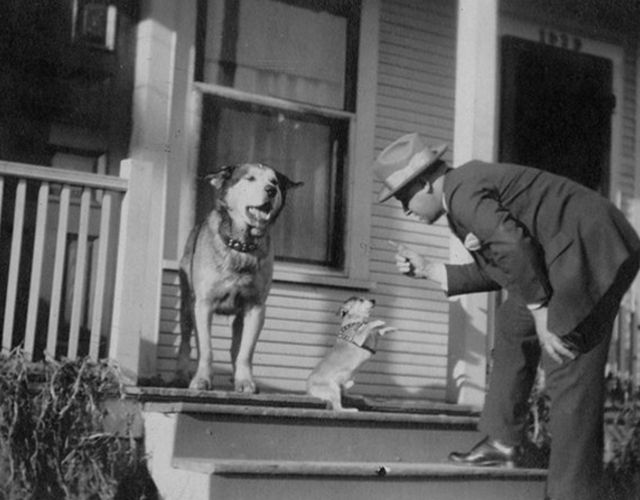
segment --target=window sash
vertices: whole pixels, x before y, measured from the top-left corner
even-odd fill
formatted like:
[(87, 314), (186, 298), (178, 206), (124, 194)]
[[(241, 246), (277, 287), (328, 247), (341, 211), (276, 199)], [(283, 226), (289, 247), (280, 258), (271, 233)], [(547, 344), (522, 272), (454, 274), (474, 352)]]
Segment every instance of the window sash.
[[(242, 16), (243, 7), (242, 0), (199, 0), (198, 5), (196, 37), (197, 48), (196, 52), (195, 81), (234, 88), (248, 92), (265, 95), (269, 94), (288, 100), (312, 103), (355, 112), (356, 103), (361, 0), (275, 0), (270, 0), (274, 9), (284, 9), (283, 14), (288, 11), (286, 5), (290, 6), (292, 15), (295, 10), (312, 15), (333, 16), (344, 19), (344, 35), (329, 37), (328, 43), (338, 43), (342, 39), (342, 52), (332, 59), (324, 56), (330, 65), (333, 60), (337, 66), (314, 77), (313, 74), (298, 75), (301, 87), (288, 96), (290, 83), (270, 81), (279, 75), (286, 80), (296, 79), (296, 75), (288, 74), (286, 67), (294, 62), (287, 59), (300, 57), (295, 51), (295, 47), (280, 53), (277, 45), (279, 38), (273, 38), (275, 54), (269, 54), (274, 60), (272, 65), (259, 60), (252, 61), (251, 47), (245, 47), (245, 43), (250, 44), (256, 42), (252, 39), (242, 40), (241, 22), (248, 22), (251, 17), (247, 12)], [(272, 78), (263, 78), (263, 84), (251, 83), (253, 71), (259, 71), (259, 66), (269, 73), (273, 73)], [(341, 26), (325, 18), (321, 25), (330, 31)], [(255, 36), (270, 36), (259, 27), (253, 30), (242, 26)], [(236, 80), (236, 70), (249, 72), (246, 82), (240, 74)], [(268, 44), (268, 38), (255, 49), (261, 51), (263, 44)], [(336, 73), (333, 78), (322, 79), (331, 72)], [(304, 37), (298, 29), (297, 36), (306, 41), (308, 37)], [(335, 52), (336, 48), (327, 47), (328, 54)], [(280, 74), (276, 69), (278, 64), (284, 65)], [(292, 28), (300, 28), (300, 19)], [(300, 66), (305, 64), (306, 58), (300, 61)], [(311, 72), (312, 65), (306, 69)], [(209, 21), (213, 26), (206, 26)]]
[[(317, 123), (326, 128), (329, 135), (327, 145), (331, 150), (324, 156), (329, 170), (325, 179), (328, 187), (324, 189), (327, 197), (322, 207), (309, 207), (304, 198), (311, 196), (305, 189), (315, 189), (312, 181), (290, 193), (285, 209), (281, 215), (282, 220), (276, 222), (273, 234), (277, 260), (293, 263), (318, 265), (325, 268), (345, 272), (346, 209), (345, 200), (348, 196), (346, 186), (346, 162), (350, 143), (351, 131), (355, 118), (353, 114), (333, 109), (295, 103), (279, 99), (260, 96), (216, 85), (197, 83), (196, 115), (200, 123), (195, 128), (201, 134), (206, 131), (202, 122), (206, 106), (219, 104), (220, 108), (238, 111), (255, 109), (256, 116), (260, 115), (261, 110), (269, 114), (281, 113), (290, 118), (303, 117), (302, 123)], [(303, 213), (290, 212), (294, 204), (293, 197), (303, 196), (303, 202), (295, 209), (305, 211), (312, 208), (324, 210), (323, 223), (313, 228)], [(202, 150), (207, 146), (203, 144), (204, 138), (200, 137), (197, 148), (200, 152), (199, 167), (199, 177), (205, 175), (206, 164), (211, 162), (211, 153)], [(197, 212), (200, 219), (210, 209), (204, 195), (207, 187), (203, 185), (199, 191)], [(297, 181), (305, 179), (274, 164), (270, 165)], [(283, 231), (294, 229), (296, 237), (287, 241), (283, 236)], [(323, 234), (312, 235), (310, 241), (308, 231), (321, 230)], [(208, 102), (211, 97), (216, 100), (212, 103)]]

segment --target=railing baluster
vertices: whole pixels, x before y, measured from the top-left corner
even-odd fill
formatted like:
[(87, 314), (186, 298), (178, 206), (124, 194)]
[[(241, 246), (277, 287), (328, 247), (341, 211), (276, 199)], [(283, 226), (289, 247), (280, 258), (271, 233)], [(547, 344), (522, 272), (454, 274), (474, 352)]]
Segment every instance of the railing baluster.
[(637, 380), (636, 364), (637, 360), (636, 319), (636, 315), (634, 311), (630, 311), (628, 324), (629, 330), (629, 366), (630, 374), (629, 379), (631, 382), (631, 389), (633, 395), (634, 393)]
[[(0, 177), (0, 240), (2, 235), (1, 231), (2, 227), (2, 210), (4, 194), (4, 177)], [(10, 339), (7, 341), (5, 337), (9, 334), (4, 332), (4, 328), (0, 333), (0, 345), (3, 351), (10, 348), (12, 340)], [(3, 307), (3, 304), (0, 304), (0, 307)], [(8, 344), (8, 348), (4, 344)]]
[(25, 333), (25, 350), (30, 360), (33, 356), (41, 288), (42, 270), (44, 255), (44, 250), (49, 198), (49, 182), (43, 182), (39, 189), (34, 243), (31, 272), (31, 278), (29, 290), (29, 300), (27, 312), (27, 317)]
[(110, 240), (111, 208), (112, 193), (108, 191), (103, 192), (99, 235), (98, 244), (98, 251), (95, 288), (94, 293), (94, 306), (92, 318), (91, 335), (89, 352), (89, 356), (94, 360), (98, 358), (99, 352), (100, 337), (102, 330), (102, 324), (104, 312), (105, 291), (108, 249)]
[(14, 215), (9, 266), (9, 271), (7, 281), (7, 287), (5, 305), (3, 331), (3, 350), (11, 351), (13, 340), (13, 331), (15, 319), (17, 292), (21, 255), (21, 251), (24, 221), (25, 211), (25, 204), (27, 183), (25, 179), (20, 179), (17, 186), (14, 210)]
[(0, 177), (0, 229), (1, 231), (2, 214), (2, 210), (4, 194), (4, 177)]
[(47, 345), (46, 351), (49, 356), (55, 357), (58, 335), (60, 312), (63, 291), (62, 288), (65, 266), (65, 260), (67, 236), (69, 213), (70, 189), (70, 185), (63, 185), (60, 195), (58, 220), (56, 240), (55, 258), (53, 270), (53, 278), (51, 296), (51, 303), (48, 326)]
[(624, 321), (622, 317), (622, 307), (618, 313), (617, 322), (617, 341), (615, 347), (615, 355), (614, 353), (616, 368), (616, 375), (621, 378), (624, 368), (624, 364), (623, 360), (624, 350), (623, 343), (624, 345), (624, 326), (623, 328)]
[(88, 231), (90, 211), (91, 193), (91, 188), (85, 187), (82, 192), (80, 210), (80, 219), (77, 238), (77, 246), (71, 315), (68, 350), (68, 355), (69, 359), (76, 359), (78, 355), (79, 334), (82, 317), (86, 276), (86, 271), (88, 247)]

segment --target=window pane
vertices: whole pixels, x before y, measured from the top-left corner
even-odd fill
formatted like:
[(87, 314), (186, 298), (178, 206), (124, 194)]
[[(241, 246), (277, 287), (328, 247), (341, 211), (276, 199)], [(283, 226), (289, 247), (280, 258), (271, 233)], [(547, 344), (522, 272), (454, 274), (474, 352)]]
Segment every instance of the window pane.
[[(289, 192), (286, 205), (272, 233), (277, 259), (313, 263), (335, 267), (342, 265), (343, 243), (343, 183), (342, 164), (348, 136), (348, 121), (282, 111), (207, 95), (203, 100), (202, 125), (199, 164), (199, 173), (201, 177), (225, 165), (249, 162), (259, 162), (271, 166), (295, 181), (303, 181), (304, 185)], [(205, 182), (198, 186), (197, 210), (200, 221), (212, 207), (212, 190)]]
[(301, 3), (269, 0), (221, 0), (207, 3), (207, 25), (205, 41), (203, 78), (205, 82), (227, 86), (248, 92), (339, 109), (345, 108), (345, 86), (347, 71), (348, 18), (325, 10), (305, 8), (295, 4)]

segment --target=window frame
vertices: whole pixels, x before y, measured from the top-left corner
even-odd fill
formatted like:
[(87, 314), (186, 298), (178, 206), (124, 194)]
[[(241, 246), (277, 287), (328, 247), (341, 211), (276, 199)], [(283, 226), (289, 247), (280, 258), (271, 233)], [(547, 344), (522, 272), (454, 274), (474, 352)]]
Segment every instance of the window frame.
[[(189, 124), (191, 141), (188, 172), (197, 173), (197, 168), (203, 95), (208, 94), (223, 98), (300, 113), (310, 113), (333, 119), (341, 119), (349, 122), (348, 145), (345, 166), (344, 190), (346, 198), (344, 208), (344, 260), (342, 269), (335, 269), (320, 265), (275, 261), (273, 282), (300, 283), (322, 286), (332, 286), (362, 290), (371, 290), (375, 285), (370, 279), (369, 261), (371, 256), (370, 246), (372, 181), (370, 165), (373, 159), (375, 126), (375, 99), (377, 87), (377, 59), (379, 12), (379, 0), (362, 0), (359, 24), (359, 39), (355, 70), (359, 84), (354, 92), (355, 112), (297, 102), (241, 91), (230, 87), (193, 80), (190, 99), (191, 119)], [(195, 189), (190, 189), (186, 202), (195, 212)], [(197, 70), (193, 77), (199, 77)]]

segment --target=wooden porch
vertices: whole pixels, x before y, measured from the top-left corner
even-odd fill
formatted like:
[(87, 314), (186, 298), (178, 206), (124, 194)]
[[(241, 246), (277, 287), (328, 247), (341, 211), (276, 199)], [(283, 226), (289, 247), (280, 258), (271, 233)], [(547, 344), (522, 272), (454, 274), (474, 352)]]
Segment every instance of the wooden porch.
[[(134, 387), (144, 358), (156, 352), (157, 346), (146, 345), (140, 325), (153, 322), (142, 313), (154, 296), (138, 271), (147, 257), (145, 252), (148, 211), (152, 205), (148, 185), (151, 165), (128, 161), (122, 163), (121, 177), (81, 173), (46, 167), (0, 162), (1, 245), (5, 264), (2, 291), (2, 352), (21, 348), (30, 359), (55, 358), (111, 358), (121, 366), (131, 385), (127, 394), (135, 403), (133, 413), (142, 417), (150, 471), (164, 499), (266, 498), (325, 498), (329, 492), (333, 498), (414, 498), (428, 493), (444, 499), (480, 498), (533, 499), (541, 496), (546, 471), (539, 469), (500, 470), (456, 467), (445, 463), (449, 450), (469, 448), (479, 437), (475, 430), (478, 409), (440, 402), (391, 400), (383, 398), (351, 397), (350, 402), (360, 412), (331, 412), (321, 401), (299, 394), (238, 395), (219, 391), (198, 392), (176, 389)], [(625, 303), (620, 314), (611, 351), (612, 404), (632, 397), (637, 375), (636, 313)]]
[[(155, 290), (140, 272), (143, 262), (148, 264), (146, 232), (150, 230), (149, 225), (152, 194), (147, 188), (152, 168), (148, 163), (123, 161), (120, 177), (0, 161), (0, 249), (3, 265), (0, 269), (0, 321), (2, 325), (2, 351), (6, 353), (16, 348), (23, 349), (30, 359), (65, 357), (71, 359), (88, 356), (94, 359), (109, 357), (120, 364), (130, 381), (135, 384), (146, 358), (167, 355), (166, 348), (159, 350), (157, 345), (149, 345), (148, 338), (160, 338), (147, 326), (141, 329), (142, 324), (153, 325), (166, 305), (161, 301), (159, 285)], [(611, 348), (608, 372), (620, 391), (630, 395), (638, 384), (638, 326), (632, 291), (621, 307)], [(157, 262), (157, 276), (161, 276), (162, 262)], [(147, 317), (140, 314), (147, 310)]]

